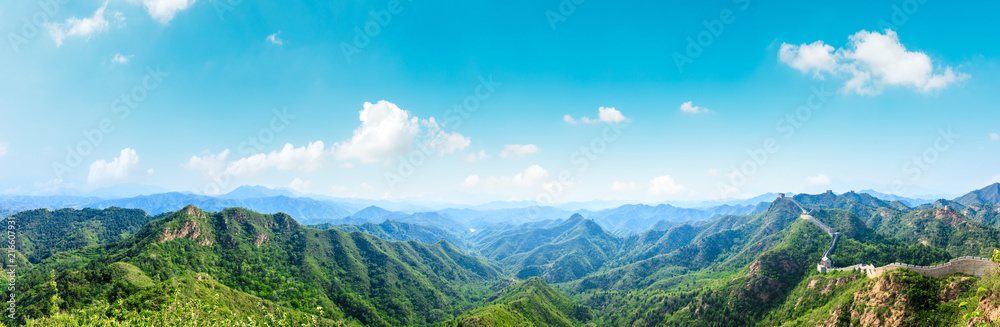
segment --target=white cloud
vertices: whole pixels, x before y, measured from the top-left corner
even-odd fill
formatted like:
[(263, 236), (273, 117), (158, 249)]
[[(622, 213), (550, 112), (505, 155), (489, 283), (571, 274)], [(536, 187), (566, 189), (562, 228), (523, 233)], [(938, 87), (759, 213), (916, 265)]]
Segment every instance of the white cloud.
[(810, 176), (806, 178), (807, 183), (810, 185), (827, 185), (831, 183), (831, 179), (825, 175), (823, 174), (819, 174), (815, 176)]
[(821, 72), (834, 72), (837, 68), (838, 64), (834, 53), (835, 49), (831, 46), (826, 44), (822, 41), (817, 41), (811, 44), (802, 44), (798, 46), (785, 43), (782, 44), (779, 51), (779, 59), (787, 64), (803, 73), (814, 72), (815, 77), (822, 78)]
[(997, 134), (999, 133), (991, 133), (990, 132), (989, 137), (991, 141), (996, 141), (1000, 140), (1000, 135)]
[(650, 187), (648, 191), (649, 194), (655, 196), (667, 195), (669, 196), (681, 194), (687, 190), (685, 186), (678, 184), (668, 175), (664, 175), (655, 178), (650, 181)]
[(534, 154), (540, 152), (539, 148), (533, 144), (527, 144), (523, 145), (517, 144), (513, 144), (511, 145), (506, 145), (505, 148), (499, 155), (500, 158), (517, 157), (522, 157), (527, 155)]
[(479, 175), (471, 175), (466, 177), (463, 183), (463, 186), (467, 187), (471, 187), (479, 185), (480, 181), (480, 179)]
[(140, 0), (147, 10), (150, 16), (164, 25), (168, 24), (178, 12), (185, 10), (195, 3), (195, 0)]
[(446, 132), (441, 128), (433, 117), (426, 120), (422, 120), (421, 124), (428, 128), (425, 136), (427, 140), (423, 147), (435, 150), (441, 155), (455, 152), (455, 151), (464, 149), (471, 144), (471, 139), (456, 132)]
[(328, 153), (325, 149), (322, 141), (316, 141), (304, 146), (296, 148), (291, 144), (285, 144), (283, 148), (279, 151), (273, 151), (268, 154), (257, 154), (229, 163), (226, 169), (227, 173), (234, 176), (248, 175), (269, 168), (273, 167), (280, 170), (313, 171), (321, 167), (323, 160)]
[(538, 165), (533, 165), (528, 167), (525, 172), (516, 174), (512, 180), (512, 184), (522, 186), (526, 186), (535, 185), (548, 178), (549, 174), (547, 171)]
[(312, 185), (311, 181), (305, 180), (297, 177), (290, 182), (289, 187), (290, 188), (300, 193), (308, 193), (308, 192)]
[(909, 51), (900, 43), (897, 33), (887, 29), (884, 34), (862, 30), (850, 37), (847, 47), (836, 50), (820, 41), (809, 44), (794, 45), (783, 43), (779, 52), (779, 60), (804, 73), (812, 72), (818, 78), (823, 78), (824, 73), (848, 78), (843, 89), (863, 95), (878, 95), (886, 86), (910, 86), (921, 92), (927, 93), (942, 89), (958, 81), (967, 79), (970, 75), (955, 71), (950, 67), (936, 68), (928, 54), (917, 51)]
[(472, 163), (483, 160), (488, 159), (490, 156), (483, 150), (478, 151), (480, 152), (469, 153), (465, 155), (465, 158), (467, 162)]
[(135, 56), (133, 55), (123, 55), (120, 53), (116, 53), (112, 59), (112, 63), (117, 64), (125, 65), (129, 63), (131, 59)]
[(225, 169), (226, 163), (226, 159), (230, 152), (228, 148), (217, 154), (210, 154), (203, 156), (192, 156), (187, 163), (180, 165), (184, 168), (194, 170), (200, 170), (212, 175), (218, 174), (220, 172)]
[(693, 105), (693, 101), (687, 101), (689, 102), (682, 103), (680, 107), (680, 109), (682, 112), (694, 114), (701, 113), (706, 113), (711, 111), (708, 109)]
[[(109, 23), (105, 18), (104, 13), (108, 3), (106, 2), (99, 8), (98, 8), (92, 16), (88, 18), (82, 18), (72, 17), (67, 19), (65, 23), (46, 23), (45, 26), (54, 40), (57, 47), (61, 46), (65, 38), (72, 36), (79, 36), (89, 40), (90, 36), (98, 32), (107, 31)], [(115, 17), (123, 21), (124, 17), (119, 13), (115, 13)]]
[(368, 182), (364, 182), (359, 185), (359, 187), (363, 190), (369, 192), (374, 192), (375, 190), (376, 189), (367, 183)]
[(624, 182), (616, 181), (611, 184), (610, 191), (620, 193), (631, 192), (637, 190), (638, 188), (637, 184), (633, 182)]
[(334, 154), (338, 160), (356, 159), (366, 162), (372, 162), (387, 161), (406, 154), (413, 149), (414, 140), (421, 129), (417, 117), (411, 117), (410, 113), (387, 101), (383, 100), (375, 104), (365, 102), (359, 118), (362, 123), (354, 132), (351, 139), (342, 143), (337, 143), (333, 145)]
[[(623, 115), (621, 112), (614, 108), (600, 107), (598, 111), (598, 118), (594, 119), (587, 117), (581, 117), (579, 122), (590, 124), (599, 123), (617, 123), (630, 122), (631, 120)], [(577, 120), (567, 113), (563, 118), (563, 121), (570, 124), (575, 125), (577, 124)]]
[(710, 168), (708, 171), (711, 176), (717, 176), (719, 172), (719, 170), (715, 168)]
[(996, 182), (1000, 183), (1000, 174), (993, 176), (993, 181)]
[(549, 173), (543, 168), (538, 165), (532, 165), (523, 172), (518, 173), (512, 177), (502, 177), (490, 176), (482, 179), (479, 175), (471, 175), (466, 177), (462, 185), (468, 187), (479, 186), (493, 187), (500, 186), (534, 186), (539, 185), (549, 177)]
[(110, 162), (100, 159), (91, 164), (87, 180), (88, 183), (96, 185), (130, 183), (138, 181), (140, 178), (152, 173), (152, 169), (147, 170), (143, 170), (140, 165), (140, 159), (135, 150), (130, 148), (125, 148), (120, 152), (120, 156), (115, 158)]
[(1, 157), (7, 154), (8, 150), (7, 149), (7, 142), (5, 141), (0, 141), (0, 157)]
[(268, 40), (271, 44), (278, 45), (283, 45), (283, 40), (280, 39), (279, 36), (281, 32), (279, 30), (278, 32), (271, 34), (267, 37), (267, 42)]

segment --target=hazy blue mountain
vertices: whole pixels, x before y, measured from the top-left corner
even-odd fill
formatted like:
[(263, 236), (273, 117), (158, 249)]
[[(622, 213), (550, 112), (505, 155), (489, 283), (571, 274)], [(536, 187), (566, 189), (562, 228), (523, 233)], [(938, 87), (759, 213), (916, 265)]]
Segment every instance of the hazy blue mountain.
[[(652, 228), (660, 222), (677, 223), (705, 220), (727, 215), (739, 215), (759, 213), (767, 207), (742, 205), (738, 206), (724, 205), (708, 208), (693, 209), (689, 208), (681, 208), (665, 204), (654, 206), (639, 204), (634, 205), (630, 204), (611, 209), (596, 212), (588, 216), (607, 230), (614, 234), (623, 236), (637, 234)], [(669, 227), (667, 223), (662, 223), (659, 228)]]
[(900, 196), (892, 194), (888, 194), (879, 192), (869, 189), (858, 192), (868, 194), (885, 201), (898, 201), (903, 203), (910, 207), (914, 207), (933, 202), (935, 200), (929, 199), (913, 198)]
[(238, 187), (231, 192), (218, 196), (218, 198), (225, 199), (238, 199), (261, 198), (272, 197), (276, 196), (297, 197), (297, 195), (290, 191), (282, 189), (274, 189), (262, 186), (256, 186), (244, 185)]
[(392, 219), (393, 220), (399, 220), (407, 215), (406, 213), (391, 211), (375, 206), (369, 206), (350, 215), (350, 217), (359, 220), (377, 223)]
[(170, 192), (166, 189), (161, 187), (150, 185), (119, 184), (117, 185), (95, 189), (87, 193), (87, 196), (103, 198), (118, 198), (133, 197), (142, 195), (146, 195)]

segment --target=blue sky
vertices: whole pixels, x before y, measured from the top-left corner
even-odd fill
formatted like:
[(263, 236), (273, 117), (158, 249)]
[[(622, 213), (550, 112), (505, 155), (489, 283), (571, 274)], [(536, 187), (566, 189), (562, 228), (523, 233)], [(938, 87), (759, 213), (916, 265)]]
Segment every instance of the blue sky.
[[(0, 62), (0, 190), (7, 194), (79, 193), (120, 184), (151, 185), (171, 190), (213, 194), (247, 184), (294, 188), (308, 193), (371, 198), (421, 197), (462, 202), (518, 199), (545, 202), (615, 199), (649, 202), (747, 197), (770, 191), (812, 192), (872, 189), (905, 195), (960, 193), (1000, 180), (997, 96), (1000, 86), (998, 63), (1000, 29), (992, 22), (998, 3), (955, 4), (931, 1), (850, 1), (817, 3), (737, 1), (698, 2), (510, 1), (499, 3), (396, 1), (299, 2), (211, 1), (48, 1), (0, 4), (0, 29), (5, 33)], [(822, 92), (825, 102), (809, 97)], [(798, 109), (811, 102), (816, 109)]]

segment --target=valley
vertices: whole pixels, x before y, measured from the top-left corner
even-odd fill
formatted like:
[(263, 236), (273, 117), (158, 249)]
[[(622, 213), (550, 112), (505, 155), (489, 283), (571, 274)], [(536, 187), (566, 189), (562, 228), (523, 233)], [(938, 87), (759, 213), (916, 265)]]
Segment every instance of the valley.
[[(561, 219), (542, 219), (522, 224), (486, 223), (496, 211), (457, 216), (453, 210), (410, 214), (368, 206), (349, 216), (303, 226), (294, 216), (282, 213), (264, 214), (241, 208), (227, 208), (212, 212), (193, 205), (152, 216), (139, 209), (37, 209), (21, 211), (12, 216), (18, 225), (16, 262), (3, 265), (19, 275), (18, 317), (4, 324), (125, 326), (149, 324), (196, 325), (246, 319), (244, 325), (489, 326), (669, 325), (692, 326), (770, 325), (775, 322), (824, 325), (963, 325), (969, 321), (992, 322), (996, 308), (987, 300), (999, 293), (996, 263), (988, 260), (1000, 246), (1000, 233), (990, 219), (973, 214), (998, 203), (949, 201), (913, 208), (896, 201), (886, 202), (864, 193), (779, 196), (760, 211), (695, 219), (677, 210), (661, 215), (638, 213), (635, 206), (594, 212), (580, 211)], [(646, 217), (660, 217), (640, 232), (613, 233), (606, 226), (618, 230)], [(931, 293), (908, 292), (912, 287), (938, 289)], [(474, 232), (456, 226), (479, 226)], [(882, 308), (894, 314), (871, 313)]]

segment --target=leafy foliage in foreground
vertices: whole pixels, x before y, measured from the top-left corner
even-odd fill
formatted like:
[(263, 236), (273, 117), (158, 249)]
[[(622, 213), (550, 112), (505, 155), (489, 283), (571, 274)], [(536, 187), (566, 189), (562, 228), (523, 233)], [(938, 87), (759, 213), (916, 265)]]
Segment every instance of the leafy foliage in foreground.
[[(206, 274), (202, 273), (195, 276), (187, 276), (175, 278), (153, 284), (145, 285), (138, 291), (126, 298), (120, 298), (111, 304), (102, 298), (82, 307), (57, 313), (47, 317), (26, 321), (26, 326), (235, 326), (362, 326), (354, 321), (332, 320), (290, 309), (242, 292), (236, 291), (219, 283)], [(136, 267), (135, 274), (142, 274)]]

